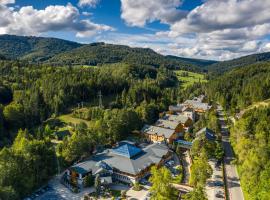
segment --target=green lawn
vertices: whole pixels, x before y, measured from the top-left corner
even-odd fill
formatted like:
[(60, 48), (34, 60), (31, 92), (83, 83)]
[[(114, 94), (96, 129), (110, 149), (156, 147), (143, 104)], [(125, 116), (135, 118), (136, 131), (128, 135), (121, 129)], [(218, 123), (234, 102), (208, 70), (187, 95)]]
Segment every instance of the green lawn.
[(65, 123), (67, 124), (71, 123), (75, 125), (76, 124), (81, 124), (79, 123), (83, 122), (89, 126), (90, 126), (91, 122), (92, 121), (89, 121), (77, 118), (72, 117), (72, 114), (65, 114), (67, 115), (62, 115), (58, 117), (59, 119), (60, 120)]
[[(185, 71), (183, 70), (175, 70), (174, 72), (176, 73), (178, 80), (182, 82), (182, 84), (181, 84), (183, 88), (187, 88), (187, 87), (192, 85), (197, 82), (206, 82), (208, 81), (204, 78), (204, 74), (197, 73)], [(183, 76), (183, 73), (187, 73), (187, 76)]]

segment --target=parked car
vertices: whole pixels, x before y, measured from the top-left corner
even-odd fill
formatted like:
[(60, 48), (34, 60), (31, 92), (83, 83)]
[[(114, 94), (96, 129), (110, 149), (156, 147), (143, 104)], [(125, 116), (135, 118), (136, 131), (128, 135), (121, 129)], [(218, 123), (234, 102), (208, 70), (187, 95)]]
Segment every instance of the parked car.
[(214, 195), (218, 198), (224, 198), (224, 196), (222, 192), (220, 191), (218, 192)]
[(224, 186), (223, 182), (219, 181), (217, 182), (215, 182), (214, 185), (217, 186), (223, 187)]

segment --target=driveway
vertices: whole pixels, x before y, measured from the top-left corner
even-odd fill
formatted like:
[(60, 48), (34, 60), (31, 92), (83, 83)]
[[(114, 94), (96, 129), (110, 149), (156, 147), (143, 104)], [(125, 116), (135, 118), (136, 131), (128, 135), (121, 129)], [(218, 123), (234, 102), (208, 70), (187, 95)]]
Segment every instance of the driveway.
[(216, 160), (212, 159), (214, 160), (209, 160), (209, 163), (212, 169), (213, 169), (213, 173), (210, 179), (207, 180), (206, 185), (206, 191), (208, 199), (209, 200), (224, 200), (225, 198), (224, 184), (223, 179), (223, 174), (221, 165), (220, 167), (215, 166)]
[(40, 196), (35, 199), (36, 200), (81, 200), (85, 194), (87, 194), (93, 191), (94, 191), (94, 189), (93, 187), (84, 189), (84, 190), (79, 193), (74, 193), (70, 191), (70, 190), (60, 183), (60, 176), (57, 176), (51, 180), (48, 185), (52, 188), (52, 189), (46, 192)]
[(224, 161), (225, 171), (225, 176), (230, 200), (244, 200), (244, 198), (240, 183), (240, 180), (238, 175), (237, 170), (235, 165), (231, 164), (231, 161), (234, 160), (234, 156), (232, 148), (229, 139), (228, 127), (227, 126), (224, 112), (221, 106), (218, 106), (218, 110), (219, 119), (221, 126), (222, 139), (222, 143), (225, 153)]

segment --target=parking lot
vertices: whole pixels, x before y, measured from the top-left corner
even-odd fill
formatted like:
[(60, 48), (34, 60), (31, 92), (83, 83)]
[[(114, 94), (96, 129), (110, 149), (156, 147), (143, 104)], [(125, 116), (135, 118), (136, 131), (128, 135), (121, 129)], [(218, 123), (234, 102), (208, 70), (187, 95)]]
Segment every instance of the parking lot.
[(222, 166), (217, 166), (215, 160), (209, 160), (209, 164), (210, 164), (213, 170), (213, 173), (211, 178), (207, 180), (206, 187), (207, 196), (209, 200), (220, 200), (225, 199), (224, 184), (223, 177)]
[(84, 189), (84, 190), (78, 193), (74, 193), (72, 192), (66, 187), (60, 183), (60, 178), (61, 177), (57, 176), (49, 182), (48, 186), (46, 186), (40, 189), (34, 193), (30, 196), (24, 199), (25, 200), (81, 200), (85, 194), (92, 192), (94, 189), (93, 187), (91, 188)]

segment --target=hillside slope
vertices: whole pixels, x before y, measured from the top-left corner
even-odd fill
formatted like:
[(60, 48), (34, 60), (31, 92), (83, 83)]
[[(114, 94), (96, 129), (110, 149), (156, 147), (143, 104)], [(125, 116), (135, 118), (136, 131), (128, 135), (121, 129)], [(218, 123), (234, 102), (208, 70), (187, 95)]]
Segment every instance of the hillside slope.
[(212, 60), (195, 59), (191, 58), (187, 58), (174, 56), (168, 55), (169, 56), (165, 56), (168, 58), (172, 60), (174, 60), (172, 59), (179, 61), (177, 60), (183, 61), (196, 65), (196, 66), (205, 67), (212, 65), (216, 63), (218, 63), (218, 61)]
[(240, 68), (235, 69), (220, 76), (213, 80), (210, 80), (207, 89), (207, 93), (210, 99), (214, 99), (221, 103), (225, 107), (233, 112), (237, 112), (241, 109), (245, 108), (253, 103), (265, 100), (270, 98), (270, 62), (261, 62)]
[(208, 66), (208, 69), (209, 73), (214, 74), (221, 74), (232, 69), (245, 66), (257, 63), (259, 62), (270, 61), (270, 52), (265, 52), (267, 53), (254, 54), (242, 57), (227, 61), (219, 62)]
[(64, 40), (53, 38), (33, 37), (29, 37), (10, 35), (0, 35), (0, 53), (7, 58), (12, 59), (16, 59), (34, 61), (42, 61), (46, 60), (59, 53), (73, 49), (81, 46), (81, 44)]
[(177, 57), (177, 59), (162, 55), (157, 53), (151, 49), (147, 48), (134, 48), (127, 46), (121, 45), (117, 45), (101, 43), (92, 43), (94, 44), (85, 45), (67, 52), (62, 53), (57, 55), (48, 61), (53, 63), (68, 64), (98, 65), (106, 63), (124, 63), (138, 65), (148, 65), (156, 67), (163, 66), (163, 65), (172, 69), (182, 69), (196, 71), (203, 71), (199, 64), (197, 66), (195, 58), (192, 62), (187, 60)]
[(3, 55), (5, 58), (13, 60), (25, 60), (33, 62), (49, 62), (53, 64), (68, 64), (91, 65), (95, 65), (107, 63), (119, 63), (119, 62), (138, 65), (150, 65), (156, 67), (162, 66), (164, 65), (170, 68), (177, 69), (182, 69), (194, 71), (202, 71), (202, 68), (211, 64), (215, 63), (215, 61), (185, 58), (173, 56), (165, 56), (157, 53), (151, 49), (147, 48), (133, 48), (128, 46), (108, 44), (102, 43), (82, 44), (55, 38), (33, 37), (28, 37), (12, 35), (0, 35), (0, 55)]

